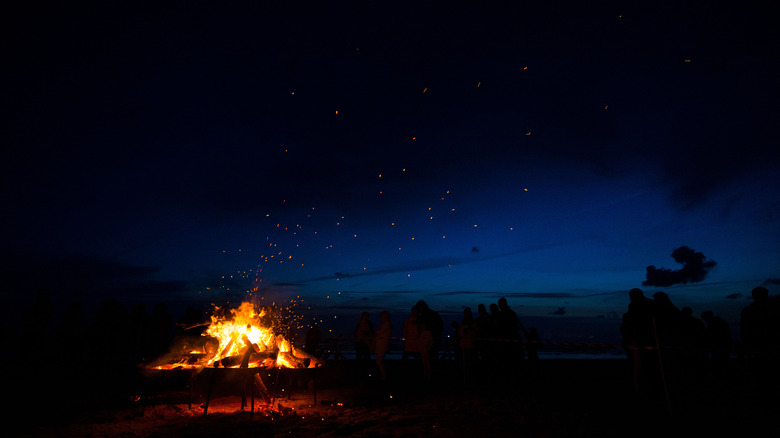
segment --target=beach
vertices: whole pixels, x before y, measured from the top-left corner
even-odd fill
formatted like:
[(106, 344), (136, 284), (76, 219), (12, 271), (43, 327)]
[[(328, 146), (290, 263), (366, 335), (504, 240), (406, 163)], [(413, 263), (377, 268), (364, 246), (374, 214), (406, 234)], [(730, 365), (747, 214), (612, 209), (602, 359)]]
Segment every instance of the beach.
[[(58, 389), (52, 381), (15, 406), (23, 411), (36, 413), (37, 421), (21, 423), (16, 436), (28, 437), (193, 437), (224, 436), (241, 437), (318, 436), (411, 437), (434, 436), (526, 436), (530, 437), (648, 435), (681, 430), (731, 432), (759, 430), (770, 422), (778, 403), (767, 404), (761, 386), (750, 376), (750, 365), (733, 359), (727, 376), (700, 376), (697, 382), (669, 383), (641, 393), (633, 390), (630, 361), (623, 359), (545, 359), (525, 362), (514, 369), (523, 371), (509, 375), (482, 370), (465, 378), (457, 361), (440, 361), (429, 381), (420, 377), (415, 362), (394, 360), (387, 363), (388, 381), (382, 382), (376, 375), (364, 374), (354, 360), (330, 361), (318, 370), (288, 370), (279, 374), (267, 373), (263, 378), (272, 398), (264, 401), (255, 391), (254, 400), (239, 379), (222, 376), (212, 381), (207, 373), (189, 374), (185, 372), (139, 376), (138, 386), (126, 385), (128, 398), (124, 400), (116, 392), (99, 404), (87, 402), (83, 393), (81, 403), (68, 402), (67, 395), (51, 396), (44, 389)], [(247, 370), (232, 370), (237, 377)]]

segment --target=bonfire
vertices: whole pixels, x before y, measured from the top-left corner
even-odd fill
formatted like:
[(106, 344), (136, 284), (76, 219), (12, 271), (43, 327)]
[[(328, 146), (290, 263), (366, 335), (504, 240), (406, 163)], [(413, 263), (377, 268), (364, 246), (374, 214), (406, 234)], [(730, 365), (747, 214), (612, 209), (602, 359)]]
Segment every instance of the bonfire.
[(269, 308), (259, 308), (249, 302), (244, 302), (236, 309), (230, 309), (229, 312), (219, 311), (224, 309), (216, 308), (206, 329), (198, 339), (190, 339), (186, 342), (181, 342), (173, 350), (150, 365), (153, 369), (169, 369), (236, 368), (276, 367), (283, 368), (313, 368), (319, 366), (320, 362), (315, 357), (296, 347), (281, 334), (277, 334), (272, 327), (272, 316)]

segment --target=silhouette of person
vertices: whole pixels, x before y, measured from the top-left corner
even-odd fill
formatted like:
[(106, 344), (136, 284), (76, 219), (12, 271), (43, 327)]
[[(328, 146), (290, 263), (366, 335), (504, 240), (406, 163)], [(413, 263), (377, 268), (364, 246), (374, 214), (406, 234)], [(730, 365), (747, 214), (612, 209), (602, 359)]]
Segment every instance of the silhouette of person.
[(374, 337), (375, 353), (375, 358), (377, 366), (379, 370), (380, 376), (383, 381), (387, 379), (384, 358), (390, 347), (390, 340), (392, 336), (392, 326), (389, 311), (382, 311), (380, 314), (380, 322)]
[(462, 361), (462, 367), (465, 378), (473, 373), (478, 358), (477, 343), (478, 330), (476, 321), (473, 317), (470, 306), (464, 309), (464, 314), (462, 322), (458, 326), (459, 360)]
[(653, 295), (654, 310), (653, 315), (655, 319), (656, 329), (656, 334), (659, 338), (659, 342), (664, 346), (675, 346), (679, 341), (679, 334), (682, 315), (679, 309), (673, 304), (668, 296), (665, 292), (658, 292)]
[(480, 357), (485, 367), (491, 370), (495, 367), (496, 354), (495, 353), (495, 340), (497, 336), (493, 315), (488, 312), (487, 307), (483, 304), (478, 304), (478, 317), (476, 318), (478, 334), (477, 340)]
[(710, 356), (714, 366), (720, 368), (725, 365), (725, 361), (728, 359), (732, 346), (731, 330), (727, 322), (716, 315), (710, 310), (702, 312), (701, 317), (707, 324), (706, 337), (708, 346), (710, 350)]
[(513, 362), (524, 358), (524, 350), (520, 330), (527, 336), (527, 331), (516, 314), (509, 306), (506, 299), (502, 297), (498, 301), (498, 328), (503, 339), (508, 342), (505, 346), (510, 355), (509, 359)]
[(776, 347), (776, 339), (773, 339), (771, 327), (772, 324), (777, 324), (777, 321), (772, 321), (768, 290), (762, 286), (758, 286), (751, 291), (753, 302), (744, 308), (741, 313), (740, 322), (740, 336), (743, 345), (748, 355), (753, 356), (767, 353), (772, 347)]
[(420, 357), (423, 369), (423, 378), (427, 380), (431, 378), (431, 357), (434, 350), (434, 341), (433, 332), (429, 325), (431, 321), (418, 317), (419, 338), (420, 352)]
[(695, 380), (700, 373), (705, 359), (707, 358), (706, 335), (706, 325), (702, 320), (693, 316), (693, 311), (691, 307), (686, 306), (681, 309), (681, 329), (680, 334), (682, 350), (683, 369), (686, 380), (689, 381)]
[(411, 310), (411, 314), (405, 319), (403, 327), (404, 351), (402, 356), (405, 361), (408, 357), (419, 358), (420, 350), (418, 316), (416, 306), (413, 306)]
[[(441, 341), (444, 330), (444, 323), (439, 313), (431, 309), (425, 301), (421, 300), (415, 304), (418, 314), (418, 321), (419, 325), (429, 331), (431, 339), (429, 344), (431, 344), (428, 348), (428, 352), (432, 360), (436, 359), (441, 346)], [(422, 328), (420, 331), (421, 337), (423, 333)]]
[(655, 345), (655, 339), (653, 325), (654, 302), (646, 297), (641, 289), (634, 288), (629, 291), (629, 299), (628, 310), (623, 316), (622, 332), (624, 345), (633, 366), (633, 380), (635, 391), (645, 390), (650, 382), (650, 376), (655, 374), (654, 369), (657, 364), (657, 353), (649, 349)]
[(533, 377), (538, 375), (540, 366), (539, 357), (539, 350), (541, 347), (541, 340), (537, 328), (528, 328), (526, 339), (526, 352), (528, 360), (527, 365), (528, 370), (527, 372), (529, 376)]
[(370, 361), (371, 352), (374, 334), (374, 328), (369, 318), (369, 312), (363, 312), (355, 328), (354, 333), (356, 358), (359, 363), (364, 363)]

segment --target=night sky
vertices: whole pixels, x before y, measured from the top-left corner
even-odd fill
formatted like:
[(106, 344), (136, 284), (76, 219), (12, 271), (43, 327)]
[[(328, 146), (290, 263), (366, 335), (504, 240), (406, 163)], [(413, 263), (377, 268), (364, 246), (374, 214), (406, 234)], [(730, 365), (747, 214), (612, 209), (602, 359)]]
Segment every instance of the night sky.
[[(11, 304), (28, 305), (37, 290), (48, 289), (60, 309), (73, 300), (168, 303), (174, 314), (187, 305), (236, 304), (249, 295), (277, 303), (294, 302), (307, 321), (323, 319), (325, 327), (352, 326), (354, 312), (370, 311), (376, 324), (383, 308), (402, 319), (419, 298), (450, 320), (459, 318), (463, 306), (492, 303), (504, 295), (527, 325), (540, 325), (544, 337), (583, 335), (583, 323), (602, 323), (614, 336), (632, 287), (667, 292), (675, 305), (715, 311), (734, 325), (754, 286), (765, 285), (773, 295), (780, 292), (780, 151), (778, 144), (778, 18), (775, 12), (748, 4), (720, 9), (707, 1), (662, 7), (653, 2), (436, 2), (186, 2), (143, 8), (136, 2), (3, 6), (3, 98), (2, 221), (3, 293)], [(594, 327), (590, 338), (607, 341)]]

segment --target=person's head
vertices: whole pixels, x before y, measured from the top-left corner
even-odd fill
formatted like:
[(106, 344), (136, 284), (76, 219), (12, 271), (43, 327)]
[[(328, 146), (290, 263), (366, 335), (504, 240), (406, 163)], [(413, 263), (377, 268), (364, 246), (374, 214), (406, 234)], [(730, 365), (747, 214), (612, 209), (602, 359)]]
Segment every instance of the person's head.
[(504, 309), (508, 307), (508, 304), (506, 298), (503, 297), (498, 300), (498, 305), (499, 309)]
[(671, 305), (671, 301), (668, 295), (664, 292), (656, 292), (653, 296), (654, 300), (659, 304), (663, 306), (669, 306)]
[(380, 313), (380, 320), (383, 321), (388, 321), (390, 320), (390, 316), (389, 312), (385, 310)]
[(762, 301), (767, 299), (768, 297), (768, 289), (762, 286), (758, 286), (753, 289), (751, 293), (754, 301)]
[(464, 317), (469, 318), (473, 317), (472, 316), (472, 312), (470, 308), (471, 307), (465, 307), (464, 310)]
[(493, 303), (494, 304), (490, 304), (490, 312), (494, 314), (499, 312), (499, 308), (497, 304)]
[(638, 288), (634, 288), (629, 291), (629, 294), (630, 300), (634, 301), (645, 297), (642, 290)]
[(370, 315), (369, 314), (369, 313), (364, 311), (361, 315), (361, 320), (368, 320)]
[(484, 315), (487, 314), (487, 309), (485, 305), (483, 304), (479, 304), (478, 307), (478, 312), (480, 315)]

